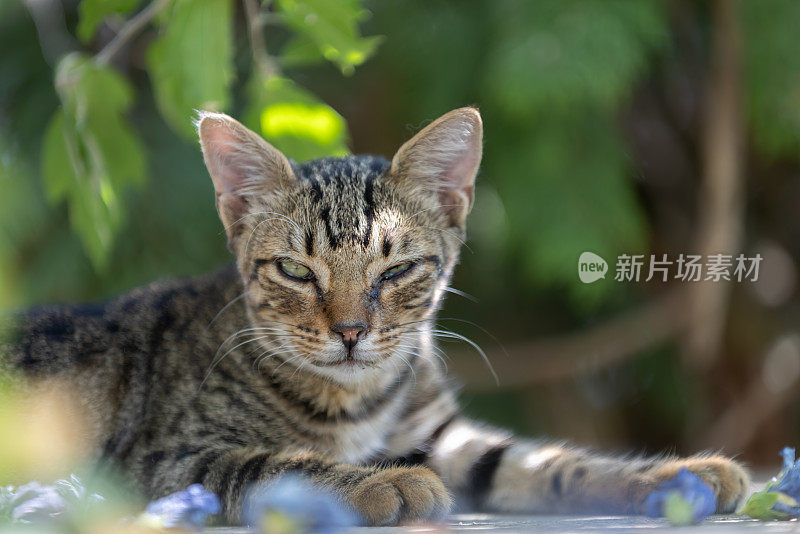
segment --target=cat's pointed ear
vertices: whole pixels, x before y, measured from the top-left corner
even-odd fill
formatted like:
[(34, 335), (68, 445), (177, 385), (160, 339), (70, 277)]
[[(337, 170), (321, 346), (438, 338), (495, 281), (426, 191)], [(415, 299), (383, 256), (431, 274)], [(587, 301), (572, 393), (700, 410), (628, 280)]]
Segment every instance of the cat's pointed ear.
[(466, 107), (451, 111), (430, 124), (402, 146), (392, 160), (391, 173), (394, 179), (418, 185), (437, 195), (439, 202), (451, 225), (463, 227), (473, 202), (475, 178), (480, 164), (482, 152), (482, 120), (477, 108)]
[(197, 125), (204, 160), (215, 187), (217, 207), (220, 217), (228, 235), (229, 243), (236, 234), (238, 224), (256, 202), (267, 197), (279, 188), (287, 186), (294, 178), (290, 162), (282, 153), (258, 135), (228, 115), (201, 111), (198, 116)]

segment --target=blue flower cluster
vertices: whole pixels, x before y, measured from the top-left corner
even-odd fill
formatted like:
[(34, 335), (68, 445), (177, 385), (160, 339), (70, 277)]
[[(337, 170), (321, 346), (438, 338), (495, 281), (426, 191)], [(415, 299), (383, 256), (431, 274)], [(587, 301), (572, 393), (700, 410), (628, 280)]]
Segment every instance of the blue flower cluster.
[(747, 501), (741, 513), (745, 514), (757, 519), (768, 520), (780, 520), (791, 519), (800, 517), (800, 461), (795, 461), (795, 449), (786, 446), (780, 453), (783, 459), (783, 467), (780, 473), (769, 482), (763, 491), (755, 492)]
[(800, 517), (800, 507), (797, 502), (800, 501), (800, 460), (795, 461), (795, 448), (786, 447), (780, 452), (783, 459), (783, 467), (778, 476), (773, 478), (767, 489), (772, 492), (778, 492), (791, 499), (780, 499), (776, 501), (772, 508), (777, 511), (788, 515), (795, 518)]
[(209, 515), (218, 514), (221, 510), (220, 501), (214, 493), (208, 491), (200, 484), (194, 484), (184, 490), (174, 493), (152, 502), (148, 505), (145, 511), (146, 522), (161, 528), (171, 528), (178, 527), (190, 530), (202, 529)]
[(681, 468), (674, 478), (660, 484), (647, 498), (645, 502), (647, 516), (653, 517), (666, 517), (671, 523), (680, 525), (697, 523), (714, 513), (717, 504), (716, 497), (712, 489), (697, 476), (686, 468)]
[(335, 532), (342, 528), (359, 525), (359, 518), (332, 493), (318, 488), (299, 476), (287, 475), (273, 483), (256, 486), (248, 493), (243, 510), (243, 519), (247, 525), (256, 527), (262, 532), (292, 532), (297, 533), (310, 532), (328, 534)]

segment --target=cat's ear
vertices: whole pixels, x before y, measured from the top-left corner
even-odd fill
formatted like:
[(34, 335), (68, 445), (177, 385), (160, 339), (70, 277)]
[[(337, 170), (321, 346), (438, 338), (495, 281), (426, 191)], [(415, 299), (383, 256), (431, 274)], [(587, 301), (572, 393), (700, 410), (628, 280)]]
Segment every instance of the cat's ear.
[(198, 116), (197, 125), (204, 160), (215, 187), (218, 212), (228, 234), (229, 242), (237, 232), (237, 225), (259, 199), (264, 199), (277, 190), (290, 184), (294, 179), (292, 168), (287, 158), (278, 150), (258, 135), (234, 119), (224, 114), (200, 111)]
[(394, 179), (406, 182), (410, 182), (438, 195), (438, 200), (451, 225), (463, 227), (473, 202), (475, 178), (480, 164), (482, 152), (482, 120), (477, 108), (466, 107), (451, 111), (430, 124), (402, 146), (392, 160), (391, 174)]

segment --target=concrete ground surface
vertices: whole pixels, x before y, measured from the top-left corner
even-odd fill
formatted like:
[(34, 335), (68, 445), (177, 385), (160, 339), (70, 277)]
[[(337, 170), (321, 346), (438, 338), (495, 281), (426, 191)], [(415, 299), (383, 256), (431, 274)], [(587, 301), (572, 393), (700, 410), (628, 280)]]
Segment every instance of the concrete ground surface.
[[(406, 526), (402, 527), (354, 528), (346, 530), (346, 534), (394, 534), (402, 532), (422, 533), (471, 532), (484, 532), (501, 531), (505, 533), (520, 532), (568, 533), (572, 532), (587, 533), (660, 533), (681, 534), (734, 532), (740, 534), (747, 533), (764, 532), (769, 534), (790, 533), (800, 534), (800, 523), (796, 521), (764, 522), (733, 516), (714, 516), (695, 526), (681, 527), (671, 527), (666, 520), (635, 516), (517, 516), (504, 515), (472, 514), (452, 516), (447, 522), (435, 525)], [(222, 534), (249, 534), (254, 531), (244, 529), (222, 528), (207, 531)]]
[[(642, 516), (570, 516), (471, 514), (458, 514), (451, 516), (443, 523), (392, 527), (358, 527), (345, 530), (342, 534), (382, 534), (419, 533), (495, 532), (592, 533), (608, 534), (615, 533), (693, 534), (702, 533), (712, 534), (730, 532), (735, 534), (754, 533), (778, 534), (783, 533), (800, 534), (800, 522), (796, 520), (767, 522), (734, 515), (720, 516), (711, 516), (697, 525), (681, 527), (672, 526), (664, 519), (653, 519)], [(253, 534), (253, 530), (238, 528), (215, 528), (207, 531), (222, 534)], [(755, 477), (756, 481), (751, 485), (751, 492), (763, 489), (770, 476), (760, 471)]]

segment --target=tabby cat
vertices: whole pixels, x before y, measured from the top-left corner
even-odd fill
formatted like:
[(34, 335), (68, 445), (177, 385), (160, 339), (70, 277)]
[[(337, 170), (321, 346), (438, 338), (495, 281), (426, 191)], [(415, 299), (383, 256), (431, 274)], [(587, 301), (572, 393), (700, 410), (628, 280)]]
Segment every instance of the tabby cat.
[(61, 378), (75, 391), (89, 420), (98, 458), (120, 465), (139, 489), (152, 499), (200, 482), (220, 496), (227, 519), (236, 524), (248, 486), (294, 471), (335, 492), (374, 526), (439, 517), (451, 510), (451, 494), (470, 508), (507, 512), (587, 513), (641, 513), (647, 492), (685, 466), (708, 482), (718, 495), (718, 512), (732, 512), (746, 495), (750, 478), (739, 464), (718, 455), (652, 459), (607, 457), (552, 442), (520, 439), (460, 416), (455, 394), (435, 359), (433, 321), (458, 258), (482, 152), (482, 120), (476, 108), (460, 108), (442, 116), (401, 147), (391, 161), (371, 156), (352, 156), (295, 163), (240, 123), (223, 114), (202, 112), (197, 123), (203, 155), (216, 191), (216, 204), (236, 265), (196, 279), (153, 283), (101, 305), (40, 307), (18, 314), (13, 324), (15, 337), (0, 350), (0, 364), (20, 370), (30, 378)]

